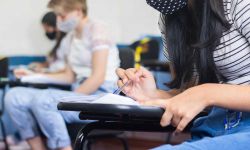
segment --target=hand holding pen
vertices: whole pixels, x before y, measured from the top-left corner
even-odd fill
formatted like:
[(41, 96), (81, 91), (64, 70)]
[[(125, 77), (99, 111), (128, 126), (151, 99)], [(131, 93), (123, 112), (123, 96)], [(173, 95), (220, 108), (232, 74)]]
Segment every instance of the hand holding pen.
[(114, 93), (117, 94), (122, 91), (127, 96), (132, 98), (137, 101), (144, 101), (150, 99), (154, 94), (156, 90), (157, 92), (155, 81), (153, 76), (151, 72), (142, 67), (138, 68), (131, 68), (126, 70), (119, 68), (116, 72), (120, 79), (118, 82), (119, 89)]

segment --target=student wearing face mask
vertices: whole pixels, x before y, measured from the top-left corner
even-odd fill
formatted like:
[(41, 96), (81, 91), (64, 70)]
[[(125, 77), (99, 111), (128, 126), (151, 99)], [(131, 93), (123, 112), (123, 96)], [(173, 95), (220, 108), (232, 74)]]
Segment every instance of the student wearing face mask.
[[(59, 30), (68, 33), (65, 39), (70, 44), (67, 56), (67, 66), (65, 71), (58, 73), (42, 74), (48, 77), (53, 78), (71, 83), (76, 83), (77, 85), (73, 92), (69, 92), (65, 91), (48, 89), (49, 90), (42, 90), (27, 88), (23, 88), (19, 87), (11, 89), (6, 95), (5, 100), (6, 104), (6, 108), (19, 131), (22, 139), (27, 140), (32, 148), (37, 150), (46, 149), (40, 134), (39, 133), (39, 128), (46, 137), (47, 139), (47, 146), (51, 149), (56, 149), (71, 150), (71, 143), (65, 123), (79, 122), (78, 112), (65, 112), (57, 110), (57, 105), (63, 97), (71, 97), (112, 92), (117, 88), (116, 82), (118, 78), (114, 70), (118, 68), (120, 63), (118, 50), (114, 42), (111, 40), (110, 35), (104, 24), (98, 21), (93, 20), (87, 16), (87, 6), (85, 0), (50, 0), (49, 5), (48, 5), (57, 15), (57, 26)], [(28, 74), (24, 71), (20, 72), (15, 73), (22, 76)]]
[(50, 40), (56, 40), (56, 44), (55, 45), (49, 53), (49, 54), (47, 57), (47, 61), (43, 63), (34, 62), (29, 65), (29, 68), (36, 72), (43, 72), (47, 71), (50, 72), (54, 72), (63, 71), (61, 70), (65, 69), (65, 56), (67, 52), (66, 44), (63, 40), (64, 36), (65, 38), (66, 33), (58, 30), (56, 25), (57, 19), (56, 14), (53, 12), (49, 12), (45, 14), (41, 21), (43, 28), (45, 32), (46, 37)]

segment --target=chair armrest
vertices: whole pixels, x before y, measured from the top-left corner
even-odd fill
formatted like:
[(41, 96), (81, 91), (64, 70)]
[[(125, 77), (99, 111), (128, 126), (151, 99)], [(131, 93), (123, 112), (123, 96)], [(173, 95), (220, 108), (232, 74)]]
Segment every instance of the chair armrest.
[(9, 81), (2, 84), (10, 85), (8, 86), (13, 87), (20, 86), (27, 87), (31, 87), (40, 89), (55, 88), (63, 90), (70, 91), (71, 89), (71, 85), (62, 85), (52, 84), (48, 84), (32, 83), (26, 83), (22, 82), (19, 80), (15, 80), (13, 81)]

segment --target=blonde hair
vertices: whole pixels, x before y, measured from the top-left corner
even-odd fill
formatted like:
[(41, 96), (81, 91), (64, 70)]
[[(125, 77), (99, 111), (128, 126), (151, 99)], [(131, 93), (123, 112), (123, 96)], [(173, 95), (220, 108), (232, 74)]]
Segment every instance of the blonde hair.
[(87, 15), (88, 11), (87, 3), (86, 1), (88, 0), (50, 0), (49, 4), (48, 2), (48, 7), (52, 9), (56, 9), (59, 8), (63, 10), (68, 12), (71, 11), (75, 10), (76, 9), (81, 9), (84, 15)]

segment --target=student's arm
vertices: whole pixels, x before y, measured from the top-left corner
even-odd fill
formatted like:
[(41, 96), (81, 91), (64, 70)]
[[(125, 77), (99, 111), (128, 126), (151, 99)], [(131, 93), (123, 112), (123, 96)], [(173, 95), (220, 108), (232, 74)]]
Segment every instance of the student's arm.
[(48, 77), (53, 78), (57, 80), (60, 80), (68, 83), (71, 84), (75, 81), (75, 75), (71, 68), (69, 68), (71, 67), (67, 65), (65, 69), (62, 71), (55, 73), (48, 73), (42, 74)]
[(203, 110), (207, 107), (212, 106), (216, 106), (225, 108), (230, 109), (242, 111), (250, 111), (250, 86), (237, 85), (217, 84), (205, 84), (191, 88), (176, 96), (167, 100), (166, 99), (150, 101), (143, 102), (142, 104), (152, 106), (159, 106), (165, 109), (165, 112), (162, 118), (161, 123), (162, 126), (166, 126), (170, 124), (176, 126), (178, 131), (183, 131), (190, 121)]
[(42, 75), (47, 77), (57, 79), (55, 80), (60, 80), (66, 82), (70, 84), (74, 82), (75, 80), (75, 76), (72, 70), (69, 66), (66, 66), (65, 70), (55, 73), (36, 73), (26, 69), (18, 69), (14, 70), (14, 73), (17, 78), (20, 78), (24, 76), (33, 75)]
[(85, 94), (90, 94), (98, 90), (98, 89), (103, 83), (105, 79), (107, 65), (109, 50), (98, 50), (93, 52), (92, 61), (92, 71), (91, 75), (88, 79), (84, 81), (82, 85), (80, 85), (80, 87), (76, 89), (76, 93), (77, 92)]
[(162, 99), (168, 99), (173, 97), (179, 94), (180, 94), (180, 90), (176, 89), (174, 89), (167, 91), (162, 90), (158, 89), (156, 93), (156, 94), (155, 98)]

